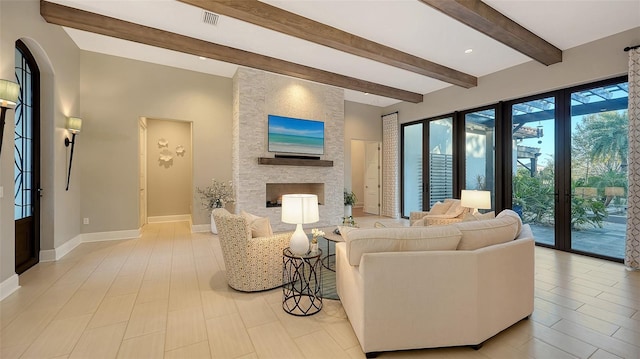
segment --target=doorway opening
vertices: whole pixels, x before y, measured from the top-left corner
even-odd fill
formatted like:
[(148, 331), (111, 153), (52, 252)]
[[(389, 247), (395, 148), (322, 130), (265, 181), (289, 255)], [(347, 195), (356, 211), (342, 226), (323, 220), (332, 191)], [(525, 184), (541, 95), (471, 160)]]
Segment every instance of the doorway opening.
[(193, 184), (192, 122), (173, 120), (146, 118), (141, 118), (139, 122), (139, 203), (140, 227), (147, 223), (169, 222), (176, 221), (192, 221), (193, 203)]
[(351, 140), (351, 176), (352, 190), (356, 195), (357, 201), (354, 207), (355, 214), (361, 211), (365, 214), (380, 215), (381, 199), (381, 142), (360, 140)]

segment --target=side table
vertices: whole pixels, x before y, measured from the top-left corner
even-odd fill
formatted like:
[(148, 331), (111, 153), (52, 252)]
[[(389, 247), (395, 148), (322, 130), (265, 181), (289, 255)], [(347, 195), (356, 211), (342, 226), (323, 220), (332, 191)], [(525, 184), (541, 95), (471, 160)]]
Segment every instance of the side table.
[(322, 250), (301, 255), (294, 255), (288, 247), (283, 250), (283, 310), (291, 315), (300, 316), (307, 316), (315, 314), (321, 310), (323, 305), (322, 300), (322, 278), (321, 261)]
[[(342, 242), (344, 241), (341, 235), (334, 232), (333, 228), (329, 231), (325, 231), (324, 237), (327, 243), (326, 250), (327, 251), (326, 255), (322, 260), (322, 265), (328, 270), (335, 272), (335, 247), (335, 243)], [(334, 249), (332, 254), (331, 246)]]

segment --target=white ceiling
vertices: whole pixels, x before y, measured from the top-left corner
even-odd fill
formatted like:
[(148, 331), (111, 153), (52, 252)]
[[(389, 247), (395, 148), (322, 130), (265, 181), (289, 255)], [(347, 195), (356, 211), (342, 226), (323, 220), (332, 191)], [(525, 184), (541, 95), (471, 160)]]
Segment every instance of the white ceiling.
[[(460, 71), (479, 77), (529, 61), (528, 57), (446, 16), (417, 0), (261, 0), (274, 6)], [(221, 15), (216, 26), (203, 23), (201, 9), (172, 0), (48, 0), (53, 2), (192, 37), (410, 91), (425, 94), (451, 85), (443, 82), (266, 29)], [(640, 0), (485, 0), (485, 2), (558, 48), (564, 50), (640, 26)], [(231, 78), (237, 69), (236, 65), (157, 48), (68, 28), (64, 28), (81, 49), (197, 71)], [(381, 106), (390, 105), (399, 101), (346, 89), (345, 100)], [(465, 50), (472, 48), (474, 52), (465, 55)]]

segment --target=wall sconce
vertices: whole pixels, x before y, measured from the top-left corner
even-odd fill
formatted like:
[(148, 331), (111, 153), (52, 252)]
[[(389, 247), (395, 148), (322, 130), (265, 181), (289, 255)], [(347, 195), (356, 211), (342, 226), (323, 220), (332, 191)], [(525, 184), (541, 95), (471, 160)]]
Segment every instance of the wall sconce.
[(66, 127), (72, 134), (71, 140), (67, 137), (65, 140), (65, 146), (68, 147), (71, 145), (71, 149), (69, 162), (67, 182), (66, 189), (68, 192), (72, 163), (73, 155), (74, 151), (75, 139), (76, 134), (80, 132), (82, 124), (82, 119), (75, 117), (68, 117), (66, 121)]
[(15, 106), (18, 100), (20, 90), (20, 86), (16, 83), (11, 81), (0, 79), (0, 106), (1, 110), (0, 115), (0, 155), (2, 150), (3, 136), (5, 121), (6, 111), (13, 106)]

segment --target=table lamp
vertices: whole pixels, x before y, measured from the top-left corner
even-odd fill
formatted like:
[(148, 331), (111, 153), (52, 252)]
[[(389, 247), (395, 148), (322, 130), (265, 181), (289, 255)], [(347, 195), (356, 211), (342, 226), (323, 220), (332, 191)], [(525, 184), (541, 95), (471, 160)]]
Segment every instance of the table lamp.
[(305, 255), (309, 250), (309, 241), (301, 226), (304, 224), (319, 222), (318, 200), (317, 195), (307, 194), (287, 194), (282, 196), (282, 216), (281, 218), (284, 223), (296, 224), (296, 229), (290, 240), (289, 247), (292, 253), (298, 255)]
[(466, 190), (462, 190), (461, 197), (461, 205), (464, 207), (471, 208), (473, 209), (472, 214), (478, 213), (478, 209), (491, 209), (491, 195), (490, 191)]

